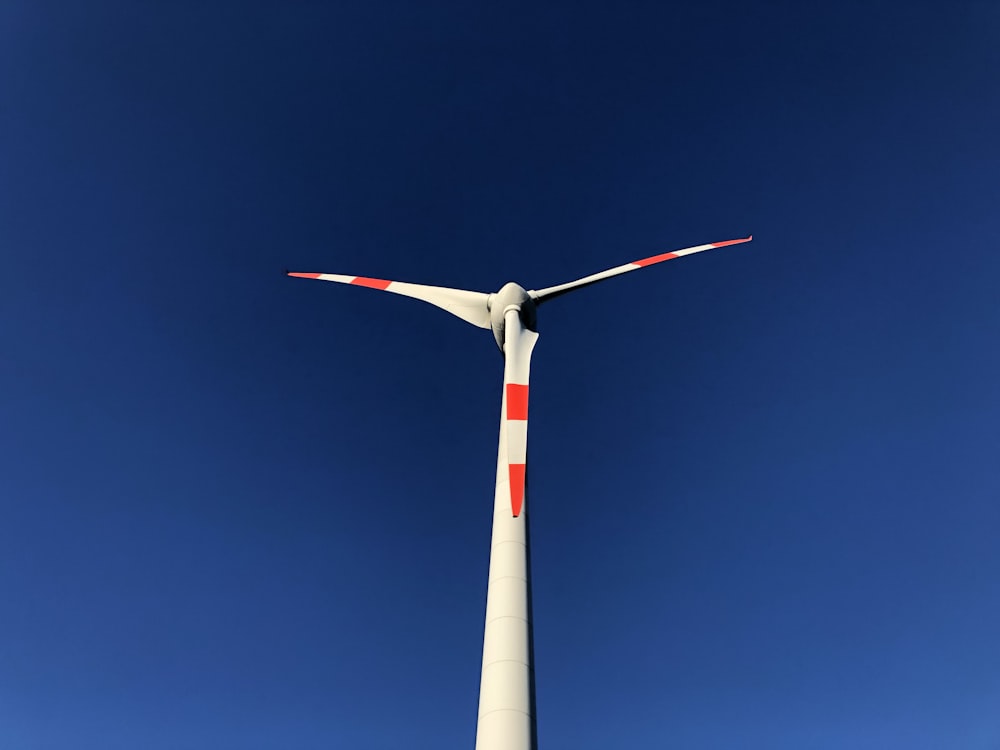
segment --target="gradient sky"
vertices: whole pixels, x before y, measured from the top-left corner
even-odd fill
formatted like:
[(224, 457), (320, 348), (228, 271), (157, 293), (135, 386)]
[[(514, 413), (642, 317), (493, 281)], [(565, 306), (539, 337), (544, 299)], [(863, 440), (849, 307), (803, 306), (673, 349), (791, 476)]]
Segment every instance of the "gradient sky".
[(283, 269), (363, 275), (490, 291), (512, 279), (539, 288), (678, 247), (754, 234), (754, 242), (664, 264), (595, 286), (542, 307), (533, 366), (530, 446), (538, 727), (542, 749), (997, 750), (1000, 732), (1000, 3), (816, 3), (144, 2), (2, 0), (0, 20), (0, 747), (39, 750), (470, 749), (475, 729), (502, 363), (491, 336), (418, 301), (282, 276)]

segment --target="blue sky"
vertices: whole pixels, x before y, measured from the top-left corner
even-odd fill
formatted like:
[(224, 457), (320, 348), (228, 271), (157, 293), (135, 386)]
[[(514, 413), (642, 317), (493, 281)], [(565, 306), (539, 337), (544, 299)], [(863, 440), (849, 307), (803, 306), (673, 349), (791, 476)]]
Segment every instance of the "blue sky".
[(995, 3), (492, 3), (57, 2), (7, 0), (0, 8), (0, 747), (45, 749), (461, 748), (473, 745), (502, 364), (491, 335), (414, 300), (281, 276), (283, 269), (355, 274), (490, 291), (511, 279), (538, 288), (683, 246), (754, 234), (755, 242), (670, 262), (570, 295), (542, 308), (533, 367), (529, 460), (539, 742), (543, 748), (992, 749), (1000, 745), (1000, 294), (1000, 94), (1000, 7)]

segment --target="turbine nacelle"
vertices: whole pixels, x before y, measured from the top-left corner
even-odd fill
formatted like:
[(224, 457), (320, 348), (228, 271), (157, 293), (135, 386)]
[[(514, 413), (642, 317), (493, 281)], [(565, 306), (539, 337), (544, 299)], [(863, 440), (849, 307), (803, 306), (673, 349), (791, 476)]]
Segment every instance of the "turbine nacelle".
[(536, 331), (536, 302), (527, 290), (514, 282), (508, 282), (499, 291), (488, 295), (487, 306), (490, 316), (490, 325), (499, 348), (503, 353), (505, 338), (505, 312), (512, 307), (517, 308), (521, 320), (525, 328), (532, 331)]

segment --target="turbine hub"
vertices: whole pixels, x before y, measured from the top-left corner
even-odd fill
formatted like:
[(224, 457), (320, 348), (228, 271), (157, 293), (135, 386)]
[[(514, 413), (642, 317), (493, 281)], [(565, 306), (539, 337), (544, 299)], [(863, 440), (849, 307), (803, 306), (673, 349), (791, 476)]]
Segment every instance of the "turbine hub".
[(505, 313), (508, 308), (515, 307), (519, 310), (519, 316), (523, 325), (530, 330), (536, 331), (536, 304), (534, 300), (523, 287), (513, 282), (508, 282), (497, 292), (490, 295), (487, 304), (490, 313), (491, 327), (499, 349), (503, 352), (505, 325)]

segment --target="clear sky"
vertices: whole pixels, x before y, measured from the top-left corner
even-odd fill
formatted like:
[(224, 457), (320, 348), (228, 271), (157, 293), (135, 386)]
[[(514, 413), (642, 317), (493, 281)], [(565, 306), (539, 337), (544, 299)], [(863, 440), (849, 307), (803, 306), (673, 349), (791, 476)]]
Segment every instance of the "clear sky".
[(502, 364), (491, 335), (421, 303), (368, 290), (283, 277), (283, 269), (345, 273), (491, 291), (510, 279), (538, 288), (679, 247), (754, 234), (755, 242), (661, 264), (543, 306), (533, 365), (530, 446), (538, 727), (542, 749), (996, 750), (1000, 733), (1000, 3), (784, 3), (180, 2), (3, 0), (0, 19), (0, 748), (47, 750), (470, 749), (475, 729)]

